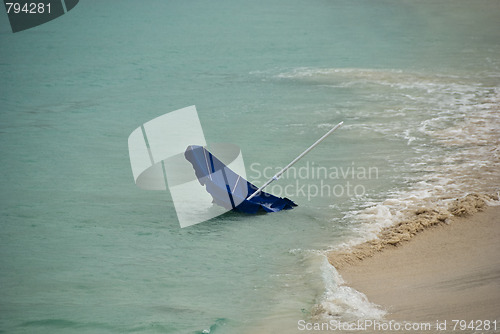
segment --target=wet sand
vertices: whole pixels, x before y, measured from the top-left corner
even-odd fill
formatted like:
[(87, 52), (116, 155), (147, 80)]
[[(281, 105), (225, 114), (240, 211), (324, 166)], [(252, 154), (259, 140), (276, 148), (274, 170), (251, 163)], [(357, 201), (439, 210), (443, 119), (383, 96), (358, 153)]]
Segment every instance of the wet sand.
[[(385, 244), (383, 248), (365, 256), (337, 263), (338, 269), (346, 284), (365, 294), (371, 302), (379, 305), (387, 311), (386, 319), (398, 321), (421, 322), (432, 322), (448, 320), (447, 330), (451, 331), (451, 321), (455, 319), (460, 320), (496, 320), (500, 327), (500, 207), (481, 207), (479, 212), (469, 215), (465, 213), (465, 217), (449, 217), (445, 220), (438, 215), (437, 223), (427, 227), (403, 242)], [(335, 254), (330, 254), (330, 261), (335, 263)]]

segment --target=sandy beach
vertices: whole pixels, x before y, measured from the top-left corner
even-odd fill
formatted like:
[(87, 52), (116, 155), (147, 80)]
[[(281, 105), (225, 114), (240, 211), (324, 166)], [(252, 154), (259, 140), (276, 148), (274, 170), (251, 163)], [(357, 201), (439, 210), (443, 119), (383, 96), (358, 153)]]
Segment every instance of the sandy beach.
[[(365, 294), (371, 302), (379, 305), (387, 311), (386, 319), (401, 322), (428, 322), (433, 324), (447, 320), (447, 331), (453, 332), (453, 320), (466, 320), (468, 324), (473, 320), (497, 320), (497, 331), (500, 320), (500, 206), (485, 206), (480, 208), (479, 212), (472, 214), (462, 211), (462, 217), (456, 216), (444, 218), (441, 213), (437, 214), (436, 224), (432, 224), (412, 236), (410, 240), (399, 242), (386, 243), (383, 248), (367, 255), (339, 261), (336, 265), (346, 284)], [(335, 261), (337, 254), (330, 254), (330, 262)]]

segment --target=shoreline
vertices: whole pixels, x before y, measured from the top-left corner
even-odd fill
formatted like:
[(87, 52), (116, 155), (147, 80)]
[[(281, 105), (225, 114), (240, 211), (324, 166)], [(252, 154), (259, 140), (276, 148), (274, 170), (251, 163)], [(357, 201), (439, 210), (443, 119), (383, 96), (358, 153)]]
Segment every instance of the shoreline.
[(441, 225), (449, 225), (455, 219), (462, 217), (470, 217), (476, 213), (484, 210), (487, 206), (487, 202), (498, 201), (498, 197), (494, 195), (488, 195), (475, 193), (471, 193), (464, 197), (456, 199), (449, 205), (448, 209), (430, 209), (424, 208), (416, 210), (405, 219), (380, 231), (377, 238), (362, 243), (346, 249), (328, 251), (327, 256), (329, 261), (337, 270), (341, 269), (345, 266), (355, 264), (380, 252), (400, 246), (411, 240), (420, 233), (430, 228)]
[(497, 320), (497, 330), (500, 330), (500, 296), (500, 206), (487, 206), (486, 202), (495, 197), (475, 194), (471, 194), (452, 203), (447, 211), (420, 210), (415, 212), (414, 217), (380, 232), (380, 239), (373, 240), (354, 247), (349, 251), (329, 252), (328, 258), (331, 264), (335, 266), (347, 285), (365, 294), (370, 302), (380, 305), (387, 313), (384, 319), (402, 322), (425, 322), (448, 321), (448, 331), (452, 320)]

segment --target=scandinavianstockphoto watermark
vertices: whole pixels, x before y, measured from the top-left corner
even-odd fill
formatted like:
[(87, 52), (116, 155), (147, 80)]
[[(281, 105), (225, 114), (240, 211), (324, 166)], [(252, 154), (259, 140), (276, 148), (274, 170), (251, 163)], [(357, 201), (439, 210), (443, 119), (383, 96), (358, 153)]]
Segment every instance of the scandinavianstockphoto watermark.
[(388, 321), (370, 320), (369, 319), (350, 322), (345, 322), (333, 319), (327, 322), (308, 322), (300, 319), (297, 323), (297, 329), (302, 332), (321, 331), (330, 332), (334, 331), (341, 332), (354, 332), (358, 331), (363, 332), (420, 332), (458, 332), (462, 331), (490, 332), (488, 331), (496, 332), (498, 328), (497, 324), (497, 320), (461, 320), (457, 319), (453, 320), (437, 320), (430, 322), (397, 322), (393, 320)]
[[(290, 182), (275, 183), (267, 188), (268, 191), (276, 196), (297, 197), (306, 197), (309, 202), (312, 198), (319, 197), (358, 197), (366, 194), (367, 189), (364, 181), (371, 180), (379, 178), (379, 171), (377, 167), (373, 166), (358, 166), (353, 162), (347, 166), (333, 166), (327, 167), (308, 160), (305, 165), (298, 167), (293, 166), (287, 170), (282, 174), (281, 179), (286, 179)], [(259, 163), (252, 163), (249, 168), (250, 173), (248, 174), (250, 180), (266, 180), (271, 178), (277, 173), (281, 171), (281, 167), (277, 167), (265, 166)]]
[[(327, 332), (338, 331), (340, 332), (349, 331), (353, 332), (358, 331), (362, 332), (367, 331), (385, 332), (388, 331), (412, 331), (423, 332), (430, 331), (433, 329), (438, 329), (441, 327), (433, 327), (433, 324), (428, 322), (414, 323), (407, 322), (403, 323), (392, 321), (386, 321), (370, 320), (360, 320), (353, 322), (345, 322), (337, 320), (331, 320), (327, 322), (317, 322), (311, 323), (304, 320), (299, 320), (297, 324), (297, 329), (304, 332), (315, 331), (329, 331)], [(438, 321), (436, 326), (440, 325)]]
[(11, 26), (12, 32), (15, 33), (35, 27), (55, 19), (67, 13), (75, 7), (79, 2), (79, 0), (16, 0), (4, 0), (5, 9)]
[[(237, 207), (244, 202), (248, 203), (256, 196), (272, 196), (262, 190), (283, 175), (284, 179), (293, 179), (294, 185), (288, 181), (277, 183), (267, 188), (273, 195), (272, 201), (264, 204), (271, 205), (277, 200), (274, 196), (305, 197), (309, 200), (319, 196), (325, 197), (362, 196), (367, 192), (362, 180), (378, 178), (378, 169), (374, 167), (353, 166), (339, 167), (326, 167), (310, 162), (299, 168), (292, 166), (344, 123), (340, 122), (282, 169), (263, 166), (257, 163), (250, 165), (250, 175), (245, 166), (240, 148), (236, 145), (227, 143), (210, 144), (211, 153), (206, 149), (207, 143), (195, 105), (164, 114), (144, 123), (133, 130), (128, 139), (129, 156), (134, 181), (138, 187), (147, 190), (169, 190), (181, 228), (207, 221)], [(269, 179), (259, 189), (253, 184), (246, 182), (248, 175), (253, 180)], [(202, 148), (203, 156), (193, 157), (193, 147)], [(224, 158), (220, 162), (212, 153)], [(250, 211), (242, 210), (243, 212), (254, 213)], [(250, 203), (258, 206), (263, 204)], [(254, 193), (248, 193), (255, 188)]]

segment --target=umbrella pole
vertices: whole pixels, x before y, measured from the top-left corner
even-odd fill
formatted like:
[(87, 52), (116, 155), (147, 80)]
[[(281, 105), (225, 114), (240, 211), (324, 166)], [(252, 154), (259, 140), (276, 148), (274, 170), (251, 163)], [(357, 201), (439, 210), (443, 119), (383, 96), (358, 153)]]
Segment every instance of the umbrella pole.
[(327, 137), (343, 124), (343, 122), (340, 122), (319, 139), (302, 153), (291, 162), (289, 164), (276, 174), (270, 179), (262, 186), (246, 199), (249, 200), (257, 195), (266, 187), (271, 183), (274, 181), (279, 179), (281, 175), (298, 161), (308, 153), (320, 143)]

